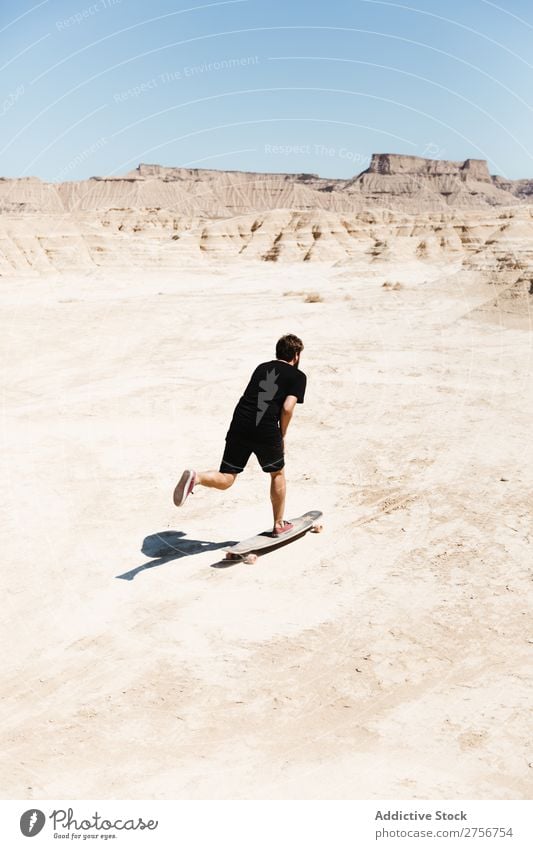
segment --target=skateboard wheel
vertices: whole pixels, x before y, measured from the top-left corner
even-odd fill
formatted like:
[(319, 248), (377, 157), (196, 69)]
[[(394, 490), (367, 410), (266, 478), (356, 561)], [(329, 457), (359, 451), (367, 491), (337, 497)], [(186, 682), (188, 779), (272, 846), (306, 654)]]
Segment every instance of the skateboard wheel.
[(244, 558), (244, 562), (249, 565), (251, 565), (255, 564), (258, 558), (257, 554), (251, 553)]
[(314, 533), (319, 533), (323, 531), (323, 524), (320, 523), (316, 523), (312, 525), (311, 530)]

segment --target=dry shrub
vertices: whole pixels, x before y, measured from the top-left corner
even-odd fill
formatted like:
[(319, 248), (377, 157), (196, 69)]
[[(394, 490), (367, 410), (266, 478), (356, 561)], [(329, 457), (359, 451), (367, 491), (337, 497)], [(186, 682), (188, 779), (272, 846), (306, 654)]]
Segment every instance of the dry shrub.
[(314, 303), (323, 302), (323, 298), (320, 294), (316, 292), (311, 292), (313, 293), (308, 293), (305, 297), (304, 302), (307, 303)]

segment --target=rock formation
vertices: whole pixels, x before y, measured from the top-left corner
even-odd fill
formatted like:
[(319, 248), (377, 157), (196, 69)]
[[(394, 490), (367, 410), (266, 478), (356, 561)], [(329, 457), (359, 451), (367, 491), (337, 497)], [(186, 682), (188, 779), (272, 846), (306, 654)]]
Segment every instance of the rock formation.
[(34, 178), (0, 179), (0, 275), (39, 274), (113, 268), (145, 268), (178, 269), (184, 265), (232, 260), (346, 262), (374, 267), (403, 260), (446, 264), (453, 260), (478, 273), (527, 277), (532, 265), (533, 207), (527, 202), (533, 188), (533, 180), (512, 181), (490, 175), (485, 161), (473, 159), (455, 162), (392, 154), (374, 154), (368, 169), (349, 180), (332, 180), (312, 174), (277, 174), (180, 168), (142, 164), (126, 175), (52, 184)]

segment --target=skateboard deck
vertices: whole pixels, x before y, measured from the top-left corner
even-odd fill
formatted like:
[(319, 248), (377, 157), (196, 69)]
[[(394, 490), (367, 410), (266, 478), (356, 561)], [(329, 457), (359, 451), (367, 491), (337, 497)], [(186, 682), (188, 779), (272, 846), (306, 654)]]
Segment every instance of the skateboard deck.
[(323, 513), (317, 510), (313, 510), (290, 520), (294, 526), (292, 530), (278, 537), (274, 535), (271, 529), (262, 532), (244, 540), (226, 549), (225, 560), (239, 560), (249, 563), (255, 563), (257, 559), (257, 552), (275, 548), (303, 534), (307, 531), (318, 532), (322, 530), (321, 518)]

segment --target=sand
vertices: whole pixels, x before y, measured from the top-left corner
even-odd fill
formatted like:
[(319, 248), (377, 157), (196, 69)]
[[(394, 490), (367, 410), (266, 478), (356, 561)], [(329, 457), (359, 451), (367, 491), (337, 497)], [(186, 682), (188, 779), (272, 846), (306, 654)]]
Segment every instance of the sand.
[[(530, 588), (532, 471), (527, 459), (532, 413), (532, 336), (527, 324), (506, 327), (496, 312), (475, 312), (495, 297), (486, 285), (466, 284), (452, 266), (400, 268), (393, 278), (400, 286), (382, 287), (389, 277), (321, 264), (242, 263), (234, 267), (155, 273), (2, 280), (2, 538), (3, 658), (1, 716), (1, 789), (4, 798), (266, 798), (524, 799), (531, 786), (533, 759), (528, 703), (531, 643)], [(325, 529), (260, 558), (256, 565), (221, 568), (222, 546), (270, 526), (268, 479), (254, 461), (226, 494), (199, 488), (180, 511), (172, 505), (172, 490), (183, 467), (217, 468), (232, 409), (256, 363), (272, 357), (274, 341), (284, 332), (296, 332), (306, 342), (301, 366), (308, 376), (307, 403), (298, 408), (287, 438), (288, 517), (316, 508), (324, 511)]]

